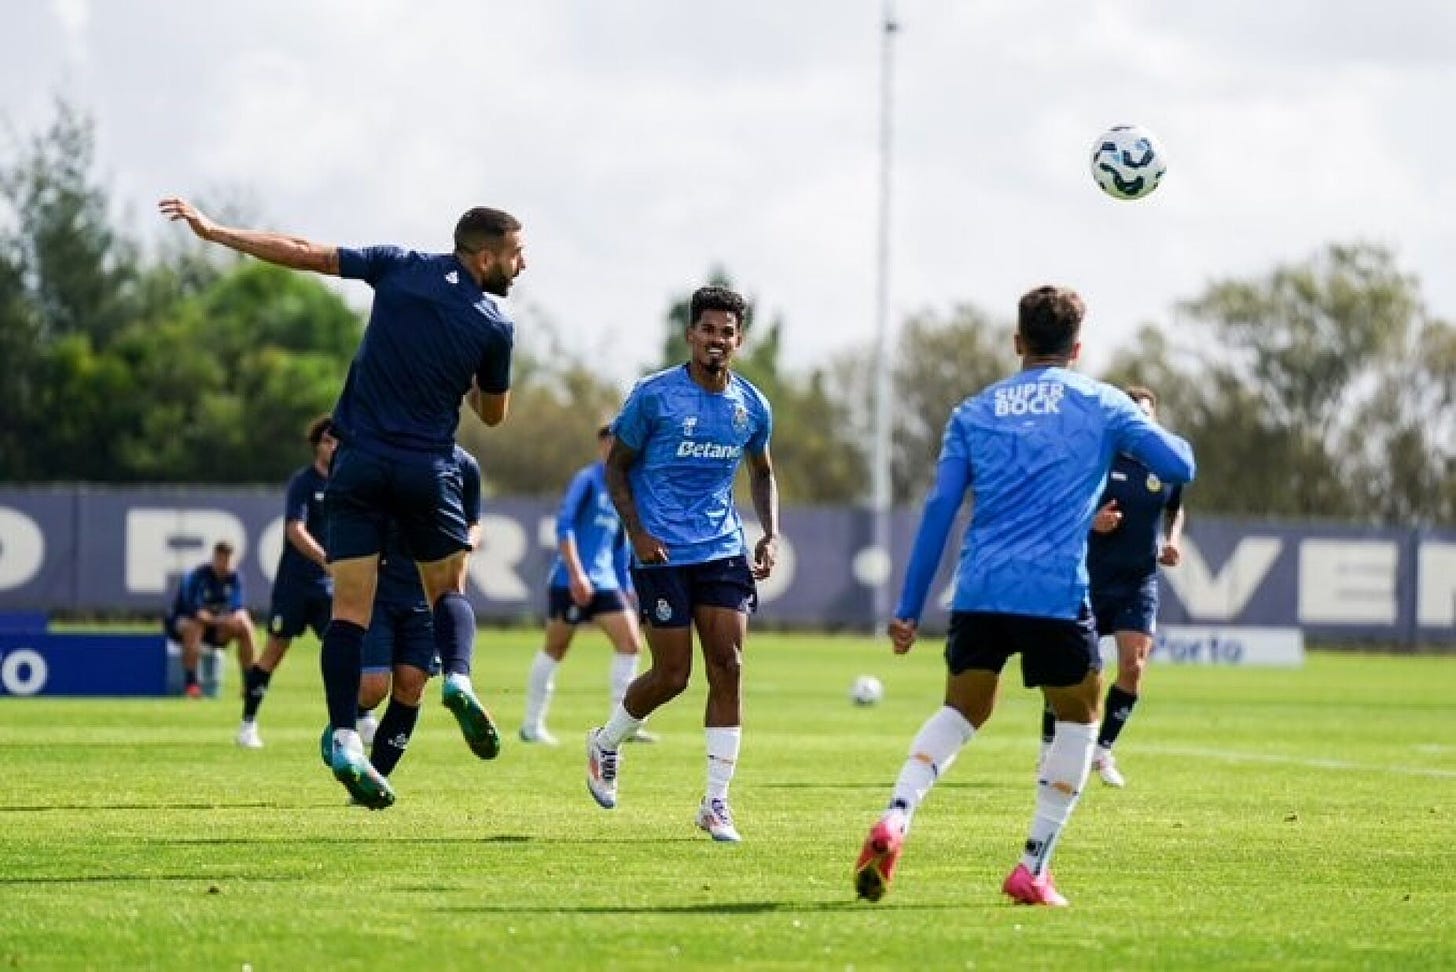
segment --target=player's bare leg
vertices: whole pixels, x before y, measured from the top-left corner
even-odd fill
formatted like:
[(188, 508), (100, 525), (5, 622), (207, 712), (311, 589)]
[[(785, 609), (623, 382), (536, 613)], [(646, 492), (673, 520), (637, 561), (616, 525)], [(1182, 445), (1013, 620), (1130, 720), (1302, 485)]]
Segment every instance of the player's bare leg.
[(1123, 630), (1114, 632), (1118, 655), (1118, 673), (1115, 682), (1108, 690), (1101, 724), (1093, 757), (1093, 769), (1106, 785), (1122, 788), (1126, 782), (1112, 754), (1112, 748), (1129, 719), (1140, 694), (1141, 684), (1153, 645), (1153, 637), (1141, 631)]
[(734, 824), (728, 798), (728, 790), (735, 771), (741, 745), (741, 676), (742, 656), (747, 630), (747, 615), (737, 610), (719, 607), (699, 607), (694, 610), (694, 618), (703, 652), (708, 689), (705, 711), (705, 731), (707, 762), (707, 778), (705, 792), (698, 811), (697, 824), (717, 841), (738, 842), (741, 838)]
[(333, 773), (357, 802), (371, 809), (382, 809), (394, 803), (395, 795), (387, 780), (374, 769), (365, 755), (363, 744), (356, 729), (358, 699), (361, 681), (361, 645), (371, 619), (378, 572), (378, 555), (370, 555), (334, 561), (330, 566), (334, 582), (333, 615), (321, 648), (321, 666), (333, 735), (329, 762)]
[(615, 807), (617, 800), (617, 782), (620, 760), (619, 748), (624, 740), (640, 730), (647, 717), (660, 706), (681, 694), (688, 686), (692, 665), (692, 633), (689, 627), (660, 628), (649, 627), (646, 634), (652, 665), (629, 685), (623, 699), (604, 726), (588, 730), (586, 744), (588, 789), (599, 805), (609, 809)]
[[(629, 610), (598, 614), (594, 619), (611, 643), (612, 653), (609, 669), (609, 698), (613, 708), (620, 704), (628, 687), (636, 676), (638, 663), (641, 653), (642, 637), (635, 613)], [(652, 743), (657, 741), (658, 737), (644, 727), (640, 727), (623, 741), (629, 742)]]

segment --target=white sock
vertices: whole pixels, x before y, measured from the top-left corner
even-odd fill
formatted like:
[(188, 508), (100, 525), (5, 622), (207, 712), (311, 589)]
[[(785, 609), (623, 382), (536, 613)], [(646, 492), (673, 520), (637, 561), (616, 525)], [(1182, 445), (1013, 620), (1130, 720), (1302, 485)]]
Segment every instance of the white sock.
[(535, 657), (528, 677), (526, 705), (523, 725), (530, 729), (539, 729), (543, 727), (554, 688), (554, 675), (559, 663), (544, 651), (538, 651)]
[(611, 716), (598, 735), (598, 741), (602, 748), (611, 751), (617, 750), (625, 738), (634, 734), (646, 722), (630, 715), (622, 704), (618, 702)]
[(445, 682), (470, 692), (473, 694), (473, 686), (470, 675), (458, 673), (448, 673), (445, 678)]
[(729, 727), (709, 727), (705, 729), (707, 760), (707, 772), (706, 799), (727, 799), (728, 791), (735, 770), (741, 743), (741, 726)]
[(335, 728), (333, 735), (334, 744), (349, 751), (362, 754), (364, 746), (356, 729)]
[(1044, 873), (1061, 832), (1077, 803), (1088, 777), (1094, 745), (1098, 730), (1098, 725), (1057, 721), (1055, 736), (1041, 768), (1037, 791), (1036, 808), (1021, 863), (1035, 876)]
[(638, 653), (627, 654), (613, 651), (612, 656), (609, 679), (612, 706), (619, 705), (624, 697), (628, 687), (636, 676)]
[(906, 761), (896, 782), (890, 806), (902, 808), (908, 816), (913, 814), (940, 776), (951, 766), (960, 750), (975, 735), (975, 730), (959, 711), (945, 705), (924, 723), (913, 741)]

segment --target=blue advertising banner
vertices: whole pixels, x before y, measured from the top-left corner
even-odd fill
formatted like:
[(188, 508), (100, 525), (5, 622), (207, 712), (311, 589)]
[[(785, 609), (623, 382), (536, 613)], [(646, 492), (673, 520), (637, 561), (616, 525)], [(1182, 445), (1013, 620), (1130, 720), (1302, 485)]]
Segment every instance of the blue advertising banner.
[(162, 635), (68, 634), (41, 632), (28, 634), (0, 634), (0, 696), (158, 696), (167, 693), (166, 643)]
[[(1312, 639), (1456, 645), (1456, 530), (1375, 528), (1203, 518), (1194, 515), (1187, 530), (1182, 564), (1162, 572), (1163, 622), (1228, 626), (1298, 627)], [(118, 611), (162, 613), (181, 572), (204, 561), (213, 542), (227, 538), (237, 549), (248, 604), (262, 616), (283, 542), (282, 489), (136, 488), (0, 488), (0, 611)], [(866, 628), (883, 620), (872, 617), (873, 587), (885, 576), (898, 587), (918, 520), (917, 511), (895, 511), (890, 551), (873, 549), (870, 513), (851, 507), (785, 507), (779, 570), (760, 589), (761, 619), (786, 626)], [(539, 619), (544, 611), (544, 589), (554, 551), (554, 501), (502, 498), (489, 500), (482, 522), (482, 547), (471, 559), (468, 594), (482, 619)], [(945, 554), (925, 622), (927, 629), (941, 630), (961, 533), (958, 529)]]

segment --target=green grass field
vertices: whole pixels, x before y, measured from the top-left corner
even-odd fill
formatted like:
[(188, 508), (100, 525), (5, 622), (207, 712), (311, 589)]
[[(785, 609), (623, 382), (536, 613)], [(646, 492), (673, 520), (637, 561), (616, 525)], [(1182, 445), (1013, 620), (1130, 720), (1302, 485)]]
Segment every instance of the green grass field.
[[(628, 748), (619, 810), (600, 811), (584, 791), (580, 733), (605, 715), (606, 645), (596, 634), (582, 637), (560, 674), (552, 725), (565, 744), (554, 751), (513, 744), (534, 632), (483, 632), (476, 678), (512, 743), (495, 763), (474, 761), (433, 689), (411, 751), (395, 775), (399, 804), (380, 814), (352, 808), (316, 756), (323, 710), (314, 645), (299, 644), (263, 709), (264, 751), (235, 749), (237, 672), (230, 671), (226, 700), (0, 700), (0, 968), (338, 969), (343, 968), (1185, 968), (1456, 968), (1456, 659), (1315, 655), (1303, 671), (1158, 668), (1119, 752), (1130, 786), (1114, 792), (1093, 781), (1060, 847), (1054, 869), (1072, 909), (1014, 907), (999, 895), (1000, 880), (1017, 859), (1032, 805), (1038, 706), (1019, 684), (1006, 685), (1001, 709), (921, 810), (893, 891), (877, 906), (853, 900), (850, 867), (919, 723), (938, 705), (941, 668), (935, 644), (896, 660), (879, 641), (755, 634), (747, 662), (747, 733), (733, 799), (745, 844), (716, 846), (691, 825), (703, 778), (700, 685), (653, 719), (663, 744)], [(881, 676), (888, 698), (872, 710), (850, 706), (845, 691), (861, 671)]]

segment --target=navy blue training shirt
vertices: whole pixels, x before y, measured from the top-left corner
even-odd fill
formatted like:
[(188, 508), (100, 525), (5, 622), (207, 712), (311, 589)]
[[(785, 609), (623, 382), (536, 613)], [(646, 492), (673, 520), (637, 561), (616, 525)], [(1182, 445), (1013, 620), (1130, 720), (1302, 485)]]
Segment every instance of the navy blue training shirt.
[(238, 571), (225, 578), (218, 576), (210, 563), (206, 563), (186, 573), (181, 580), (169, 614), (169, 620), (193, 616), (202, 608), (219, 615), (229, 614), (241, 608), (243, 603), (244, 589), (241, 575)]
[[(325, 518), (323, 502), (327, 479), (310, 464), (296, 471), (288, 483), (285, 504), (285, 523), (298, 521), (321, 546), (325, 541)], [(303, 555), (285, 536), (283, 547), (274, 581), (275, 587), (297, 588), (302, 592), (312, 588), (320, 592), (331, 591), (331, 579), (326, 570)]]
[(369, 322), (351, 366), (338, 404), (333, 411), (333, 425), (340, 439), (381, 453), (449, 453), (453, 445), (461, 401), (474, 379), (483, 393), (498, 394), (509, 390), (514, 327), (499, 298), (482, 290), (453, 254), (425, 254), (388, 245), (359, 249), (339, 248), (340, 276), (367, 281), (375, 290)]
[(1098, 508), (1115, 499), (1123, 520), (1109, 533), (1090, 532), (1088, 542), (1087, 565), (1093, 590), (1122, 586), (1137, 586), (1156, 572), (1160, 534), (1165, 513), (1175, 513), (1181, 505), (1181, 485), (1166, 482), (1137, 460), (1125, 454), (1115, 456)]

